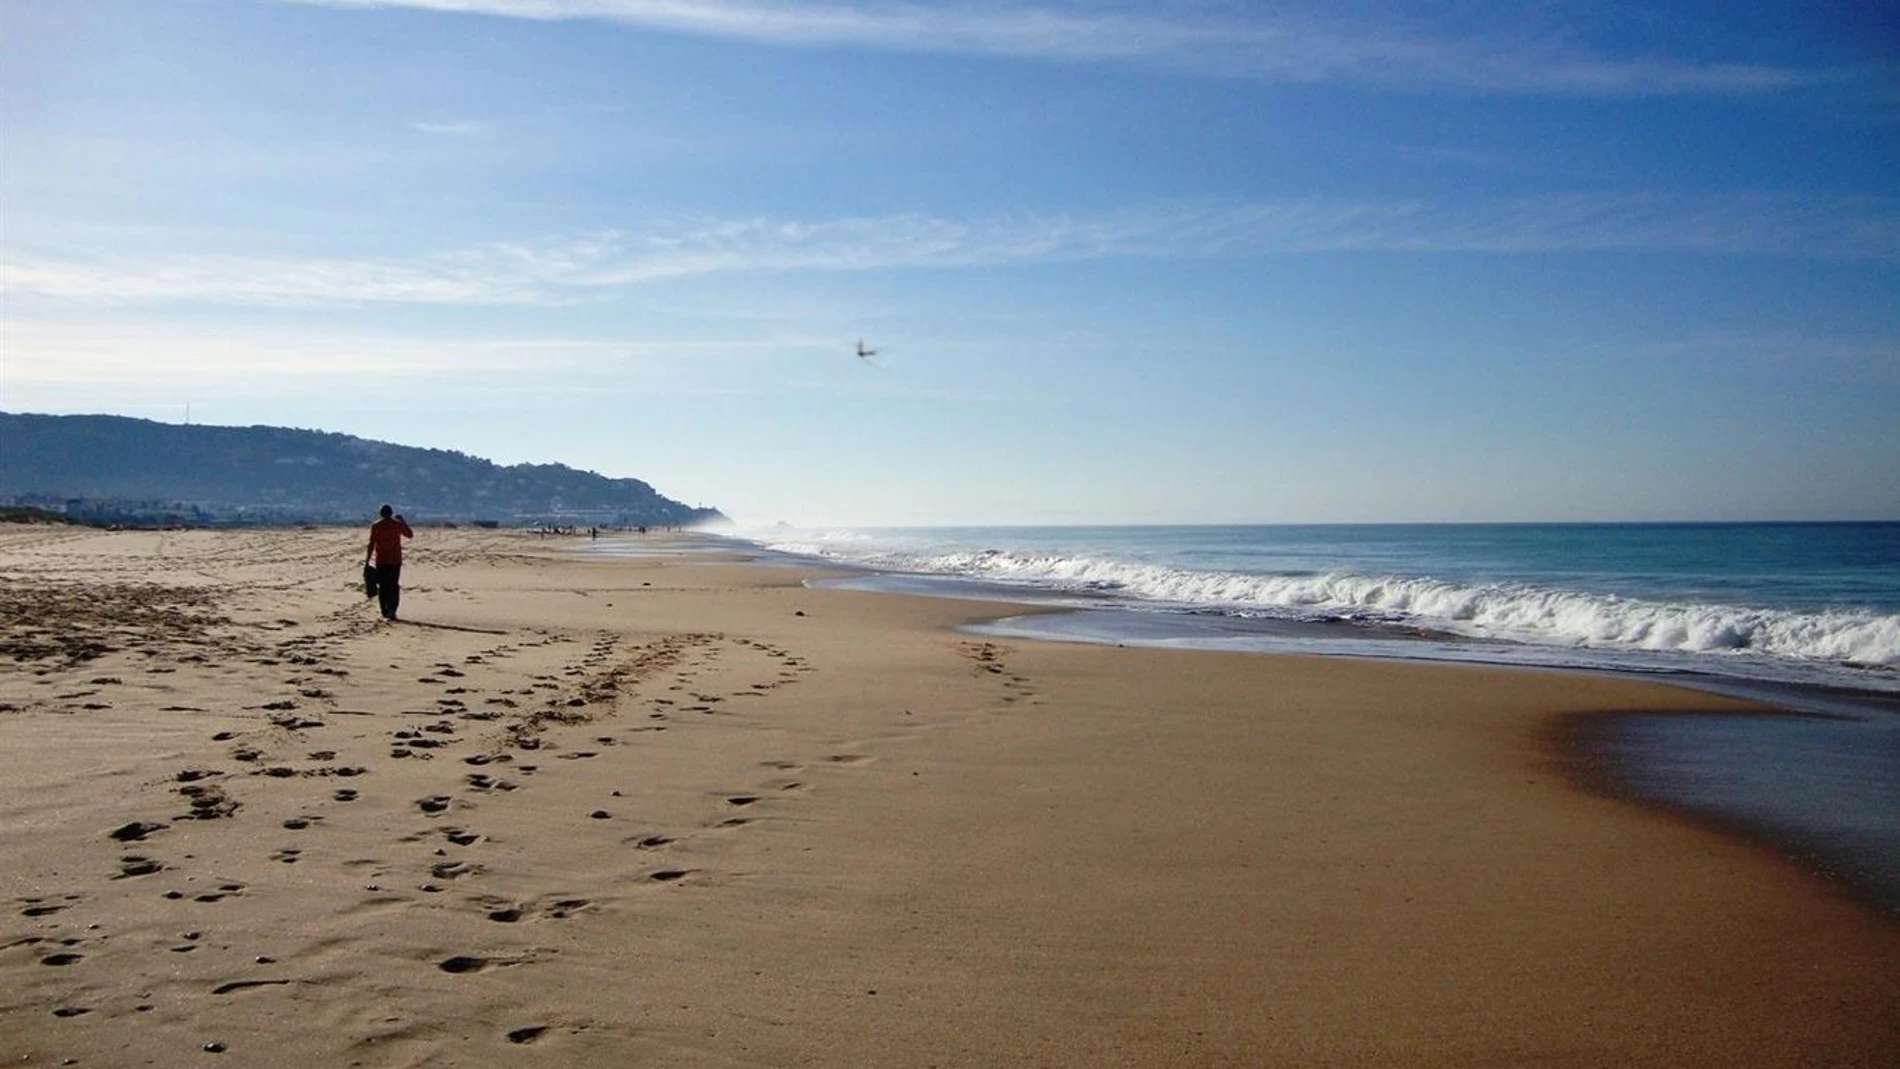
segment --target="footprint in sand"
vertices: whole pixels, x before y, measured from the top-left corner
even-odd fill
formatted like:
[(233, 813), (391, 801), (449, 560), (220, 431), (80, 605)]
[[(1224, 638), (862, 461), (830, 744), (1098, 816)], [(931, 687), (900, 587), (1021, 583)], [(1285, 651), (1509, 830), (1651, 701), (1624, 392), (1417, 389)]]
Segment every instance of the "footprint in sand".
[(79, 896), (67, 896), (68, 901), (60, 903), (47, 903), (43, 898), (33, 897), (19, 900), (24, 907), (21, 911), (20, 916), (31, 917), (51, 916), (67, 909), (77, 900)]
[(122, 842), (142, 841), (149, 835), (154, 832), (165, 829), (168, 825), (152, 822), (134, 821), (121, 826), (109, 833), (109, 838)]
[(472, 900), (486, 911), (485, 915), (488, 920), (498, 923), (512, 924), (531, 919), (537, 915), (555, 919), (567, 919), (576, 913), (591, 906), (590, 900), (579, 898), (559, 900), (538, 909), (533, 905), (514, 902), (494, 896), (482, 896)]
[(178, 793), (188, 799), (191, 811), (182, 815), (178, 819), (212, 820), (234, 816), (241, 804), (230, 799), (220, 787), (214, 784), (189, 784), (178, 789)]
[(157, 860), (138, 855), (127, 855), (121, 858), (121, 870), (113, 879), (120, 879), (148, 875), (160, 871), (165, 867)]
[(459, 860), (439, 862), (431, 866), (431, 875), (439, 879), (454, 879), (466, 876), (479, 875), (484, 869), (479, 863)]
[(535, 1025), (512, 1030), (505, 1034), (509, 1042), (517, 1044), (528, 1044), (533, 1042), (549, 1030), (547, 1025)]
[(259, 987), (288, 985), (300, 982), (288, 979), (266, 979), (264, 980), (254, 980), (234, 981), (221, 984), (211, 990), (212, 995), (223, 995), (242, 990)]

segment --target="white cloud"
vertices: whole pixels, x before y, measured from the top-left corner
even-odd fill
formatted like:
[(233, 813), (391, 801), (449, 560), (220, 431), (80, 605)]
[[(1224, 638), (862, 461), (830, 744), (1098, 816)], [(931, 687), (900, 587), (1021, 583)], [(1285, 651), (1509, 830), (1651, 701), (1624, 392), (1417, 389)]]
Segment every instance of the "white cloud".
[(112, 259), (84, 262), (47, 257), (10, 255), (0, 267), (0, 282), (9, 293), (38, 295), (67, 300), (118, 303), (170, 301), (271, 305), (329, 303), (503, 304), (533, 299), (537, 284), (531, 279), (525, 288), (511, 287), (505, 264), (468, 265), (466, 254), (413, 263), (336, 260), (303, 260), (217, 256), (187, 256), (158, 261)]
[(1880, 198), (1805, 198), (1777, 195), (1682, 196), (1558, 195), (1518, 198), (1468, 205), (1407, 200), (1313, 198), (1250, 203), (1174, 205), (1093, 215), (1026, 215), (964, 221), (916, 214), (801, 221), (760, 218), (710, 221), (641, 231), (604, 231), (578, 237), (494, 243), (412, 259), (302, 259), (230, 256), (183, 256), (161, 260), (93, 259), (15, 252), (0, 260), (0, 286), (17, 298), (28, 295), (74, 303), (182, 302), (227, 305), (391, 304), (497, 306), (546, 305), (596, 300), (642, 284), (721, 273), (957, 269), (1124, 258), (1187, 259), (1358, 252), (1512, 254), (1617, 251), (1779, 256), (1818, 259), (1900, 260), (1900, 203)]
[(513, 383), (521, 376), (624, 374), (644, 368), (663, 369), (684, 358), (732, 357), (811, 344), (810, 340), (772, 335), (736, 340), (536, 337), (512, 339), (419, 337), (388, 333), (322, 332), (300, 325), (197, 325), (164, 321), (123, 324), (10, 317), (0, 323), (6, 351), (5, 378), (10, 394), (25, 388), (150, 383), (168, 388), (182, 381), (218, 384), (251, 384), (267, 390), (275, 383), (313, 380), (358, 381), (459, 376), (474, 379), (501, 377)]
[(1215, 76), (1295, 83), (1356, 82), (1409, 87), (1452, 87), (1487, 91), (1630, 95), (1751, 92), (1787, 88), (1833, 76), (1767, 66), (1651, 58), (1619, 59), (1537, 42), (1447, 37), (1397, 24), (1373, 26), (1278, 14), (1202, 18), (1165, 5), (1159, 13), (1083, 5), (1058, 7), (1011, 4), (925, 4), (908, 2), (808, 3), (780, 0), (271, 0), (275, 2), (355, 9), (397, 8), (542, 21), (597, 21), (643, 29), (797, 47), (844, 47), (903, 52), (989, 56), (1060, 62), (1124, 62)]
[(424, 133), (441, 136), (464, 138), (484, 137), (493, 131), (492, 124), (479, 120), (464, 120), (448, 121), (417, 121), (410, 124), (413, 129)]

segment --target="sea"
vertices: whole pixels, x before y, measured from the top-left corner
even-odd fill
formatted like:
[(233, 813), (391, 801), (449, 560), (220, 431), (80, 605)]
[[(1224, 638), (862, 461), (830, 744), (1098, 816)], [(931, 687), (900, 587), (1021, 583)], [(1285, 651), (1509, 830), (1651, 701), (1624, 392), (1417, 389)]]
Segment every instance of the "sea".
[(1473, 662), (1707, 677), (1751, 683), (1900, 695), (1900, 524), (1590, 524), (1032, 527), (737, 529), (730, 536), (775, 554), (863, 571), (842, 585), (915, 593), (1066, 604), (1075, 612), (1000, 621), (991, 630), (1082, 641)]
[[(1900, 523), (1533, 524), (730, 528), (711, 544), (772, 562), (822, 565), (843, 576), (816, 582), (855, 589), (1022, 604), (1038, 611), (1004, 615), (972, 629), (998, 637), (1360, 658), (1447, 661), (1639, 677), (1769, 702), (1785, 716), (1626, 716), (1599, 724), (1590, 746), (1604, 761), (1607, 788), (1762, 841), (1876, 908), (1900, 918)], [(605, 539), (597, 552), (636, 551)]]

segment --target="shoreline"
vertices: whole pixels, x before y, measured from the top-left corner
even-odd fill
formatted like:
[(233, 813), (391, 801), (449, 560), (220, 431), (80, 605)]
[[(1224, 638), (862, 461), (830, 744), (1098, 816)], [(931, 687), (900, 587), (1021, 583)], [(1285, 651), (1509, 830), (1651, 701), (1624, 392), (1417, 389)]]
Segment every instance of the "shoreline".
[[(1072, 582), (1012, 581), (1005, 574), (970, 573), (966, 554), (922, 555), (922, 570), (910, 570), (901, 551), (884, 564), (835, 560), (828, 554), (808, 557), (745, 539), (759, 537), (700, 532), (703, 537), (737, 543), (754, 554), (853, 570), (838, 585), (867, 590), (1069, 607), (1075, 618), (1054, 620), (1042, 615), (1019, 624), (1000, 620), (996, 633), (1083, 641), (1130, 642), (1186, 648), (1427, 660), (1542, 668), (1621, 672), (1645, 678), (1707, 680), (1787, 693), (1840, 692), (1892, 710), (1900, 710), (1900, 676), (1893, 665), (1816, 657), (1780, 656), (1728, 649), (1642, 648), (1621, 644), (1578, 641), (1470, 632), (1429, 614), (1404, 622), (1369, 606), (1362, 611), (1255, 611), (1242, 601), (1205, 600), (1190, 591), (1177, 601), (1155, 588), (1164, 581), (1127, 562), (1108, 562), (1106, 588), (1077, 588)], [(1735, 616), (1734, 627), (1751, 628), (1751, 611), (1712, 603), (1676, 607)], [(1605, 595), (1571, 591), (1597, 611), (1615, 614)], [(1271, 582), (1277, 575), (1254, 575), (1242, 569), (1225, 577), (1239, 584)], [(1818, 625), (1827, 613), (1820, 608), (1784, 606), (1766, 613), (1820, 613), (1808, 622)], [(1146, 595), (1126, 596), (1116, 590), (1124, 579)], [(1034, 571), (1042, 562), (1032, 554), (1020, 563)], [(1679, 619), (1669, 626), (1700, 627), (1702, 622)], [(939, 571), (931, 562), (950, 561), (953, 571)], [(1097, 564), (1085, 555), (1069, 565)], [(1567, 596), (1560, 587), (1545, 593)], [(1004, 528), (995, 536), (1008, 544)]]
[(1900, 788), (1894, 780), (1900, 764), (1900, 736), (1895, 725), (1836, 713), (1809, 712), (1766, 705), (1757, 709), (1711, 713), (1656, 712), (1578, 713), (1556, 719), (1548, 728), (1552, 744), (1575, 769), (1579, 787), (1647, 807), (1663, 815), (1760, 848), (1900, 923)]
[(1760, 849), (1575, 785), (1545, 729), (1566, 715), (1747, 711), (1749, 703), (1636, 682), (1446, 666), (1018, 642), (957, 631), (1004, 606), (809, 588), (805, 572), (679, 552), (594, 561), (562, 544), (473, 532), (418, 532), (400, 624), (381, 625), (350, 580), (358, 532), (30, 534), (0, 529), (0, 628), (0, 839), (10, 911), (0, 922), (0, 1053), (19, 1064), (179, 1064), (216, 1042), (232, 1065), (1258, 1065), (1883, 1065), (1900, 1052), (1900, 926)]
[[(1089, 595), (1028, 592), (1009, 614), (964, 625), (965, 633), (994, 638), (1136, 647), (1427, 664), (1469, 664), (1501, 671), (1568, 673), (1671, 687), (1746, 701), (1756, 708), (1719, 719), (1705, 714), (1575, 714), (1548, 733), (1562, 761), (1577, 768), (1579, 786), (1764, 848), (1889, 917), (1900, 920), (1900, 694), (1827, 685), (1741, 678), (1694, 670), (1640, 672), (1612, 667), (1526, 663), (1428, 656), (1429, 643), (1456, 636), (1425, 635), (1402, 637), (1356, 625), (1255, 622), (1264, 632), (1305, 638), (1308, 649), (1257, 648), (1193, 634), (1193, 617), (1166, 616), (1151, 624), (1151, 614), (1091, 607)], [(890, 595), (985, 603), (1006, 590), (972, 580), (881, 572), (841, 565), (848, 577), (818, 579), (812, 585)], [(735, 554), (781, 567), (824, 568), (825, 562), (800, 560), (741, 543)], [(1838, 725), (1825, 739), (1798, 727), (1818, 717)], [(1208, 635), (1232, 637), (1233, 621), (1212, 625)], [(1330, 643), (1313, 637), (1339, 629), (1355, 635)], [(1674, 725), (1658, 725), (1655, 717), (1684, 716)]]

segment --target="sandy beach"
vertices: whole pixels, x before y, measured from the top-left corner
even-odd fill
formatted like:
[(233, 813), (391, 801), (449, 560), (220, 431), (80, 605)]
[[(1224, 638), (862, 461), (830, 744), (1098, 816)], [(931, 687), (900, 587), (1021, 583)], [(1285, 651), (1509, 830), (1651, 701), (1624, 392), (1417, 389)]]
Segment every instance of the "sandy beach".
[(675, 549), (615, 560), (573, 553), (580, 541), (493, 531), (420, 529), (406, 563), (402, 621), (385, 624), (357, 584), (362, 530), (116, 532), (15, 525), (0, 540), (0, 1064), (38, 1066), (1892, 1066), (1900, 1063), (1900, 925), (1765, 849), (1594, 789), (1586, 755), (1563, 746), (1579, 716), (1625, 712), (1746, 713), (1747, 704), (1666, 687), (1582, 675), (1003, 641), (955, 630), (1013, 607), (804, 587), (809, 573)]

